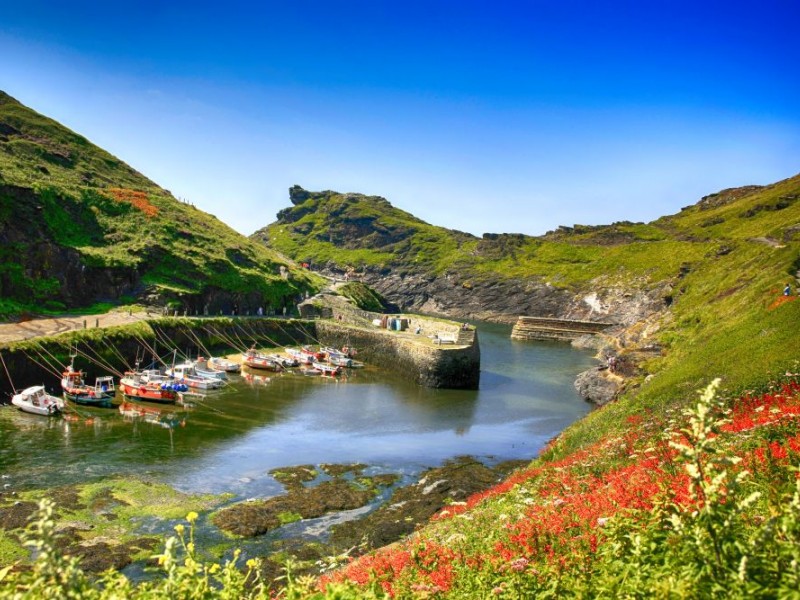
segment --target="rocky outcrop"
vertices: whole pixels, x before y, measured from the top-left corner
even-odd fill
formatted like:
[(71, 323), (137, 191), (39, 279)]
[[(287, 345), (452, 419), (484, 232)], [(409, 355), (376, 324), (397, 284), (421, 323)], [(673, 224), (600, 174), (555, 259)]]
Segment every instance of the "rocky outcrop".
[(397, 271), (384, 272), (373, 270), (358, 275), (360, 279), (405, 312), (446, 315), (452, 318), (484, 320), (513, 323), (520, 314), (535, 316), (560, 316), (572, 299), (572, 293), (541, 281), (505, 280), (488, 278), (481, 281), (465, 279), (455, 273), (438, 277), (418, 274), (407, 274)]
[(599, 406), (603, 406), (614, 399), (622, 388), (621, 384), (622, 380), (609, 372), (607, 368), (596, 368), (585, 371), (578, 375), (574, 384), (579, 394), (587, 400)]

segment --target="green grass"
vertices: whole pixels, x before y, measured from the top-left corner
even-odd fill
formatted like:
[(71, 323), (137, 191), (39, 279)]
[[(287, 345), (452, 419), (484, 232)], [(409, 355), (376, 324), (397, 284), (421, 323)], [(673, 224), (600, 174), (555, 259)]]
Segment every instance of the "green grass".
[[(270, 249), (243, 236), (210, 215), (180, 201), (129, 166), (58, 123), (31, 110), (0, 92), (0, 121), (14, 130), (0, 141), (0, 227), (12, 232), (11, 242), (1, 250), (0, 293), (4, 300), (3, 313), (8, 314), (17, 307), (40, 306), (49, 299), (74, 309), (75, 305), (61, 295), (57, 272), (48, 272), (65, 249), (74, 252), (83, 267), (121, 270), (163, 293), (198, 295), (215, 288), (238, 294), (258, 294), (271, 303), (322, 286), (322, 280)], [(132, 191), (138, 192), (139, 205), (130, 200)], [(281, 267), (289, 272), (288, 280), (281, 277)], [(115, 189), (131, 190), (121, 195)]]
[(795, 177), (709, 210), (693, 207), (650, 223), (621, 222), (606, 226), (574, 226), (539, 238), (517, 235), (501, 235), (482, 239), (428, 224), (376, 197), (330, 192), (313, 193), (302, 203), (279, 213), (279, 220), (253, 235), (296, 260), (308, 260), (315, 264), (335, 263), (341, 267), (374, 267), (434, 275), (457, 271), (463, 279), (483, 280), (488, 278), (543, 279), (554, 285), (575, 290), (585, 287), (598, 278), (621, 285), (648, 285), (676, 277), (684, 266), (713, 267), (713, 256), (754, 238), (769, 236), (781, 241), (787, 225), (800, 223), (800, 204), (794, 200), (800, 187), (800, 179)]
[(386, 307), (386, 301), (380, 294), (365, 284), (358, 282), (350, 282), (338, 288), (338, 292), (343, 296), (353, 301), (357, 307), (363, 310), (374, 312), (383, 312)]
[(5, 531), (0, 528), (0, 565), (8, 565), (13, 563), (28, 556), (28, 552), (22, 547), (19, 541), (12, 537)]

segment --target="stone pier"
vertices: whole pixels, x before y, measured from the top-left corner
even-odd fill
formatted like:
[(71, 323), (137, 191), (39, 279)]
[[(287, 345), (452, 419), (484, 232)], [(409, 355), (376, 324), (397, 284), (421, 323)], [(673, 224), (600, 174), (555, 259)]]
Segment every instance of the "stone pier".
[(616, 324), (609, 323), (551, 318), (520, 316), (512, 329), (511, 338), (519, 340), (548, 340), (569, 341), (585, 335), (593, 335), (601, 332)]
[[(439, 344), (426, 335), (414, 333), (415, 329), (406, 332), (398, 332), (375, 328), (371, 329), (343, 324), (321, 318), (316, 323), (317, 336), (321, 344), (336, 347), (348, 345), (358, 348), (358, 359), (385, 369), (389, 369), (424, 387), (458, 389), (478, 389), (480, 375), (480, 352), (477, 331), (471, 330), (452, 335), (453, 342)], [(417, 322), (424, 318), (409, 315), (415, 328)], [(442, 330), (442, 324), (436, 324), (436, 330)]]

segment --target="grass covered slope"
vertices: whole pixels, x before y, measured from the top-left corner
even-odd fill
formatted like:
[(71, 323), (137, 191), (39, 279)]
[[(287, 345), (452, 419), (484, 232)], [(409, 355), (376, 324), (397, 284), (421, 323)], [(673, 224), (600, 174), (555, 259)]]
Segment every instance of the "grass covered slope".
[(297, 260), (319, 265), (332, 262), (343, 269), (349, 267), (360, 269), (415, 269), (436, 273), (445, 272), (463, 254), (469, 254), (469, 248), (473, 248), (478, 240), (469, 234), (430, 225), (408, 213), (394, 207), (384, 198), (351, 193), (343, 194), (331, 191), (309, 192), (295, 185), (289, 192), (293, 206), (279, 212), (278, 221), (254, 233), (251, 237)]
[(483, 238), (431, 225), (395, 207), (381, 197), (347, 193), (305, 191), (297, 185), (290, 190), (291, 207), (279, 212), (277, 221), (251, 236), (293, 258), (319, 265), (331, 262), (340, 268), (386, 269), (433, 274), (458, 271), (466, 277), (541, 278), (561, 287), (579, 289), (598, 277), (632, 280), (659, 281), (677, 275), (686, 264), (711, 266), (713, 257), (756, 238), (771, 238), (780, 243), (792, 243), (797, 232), (787, 226), (800, 224), (800, 206), (797, 202), (800, 185), (797, 177), (769, 186), (729, 190), (713, 195), (679, 213), (647, 224), (624, 222), (603, 226), (566, 226), (539, 238), (517, 234), (484, 234)]
[(354, 267), (394, 269), (412, 273), (460, 273), (465, 280), (487, 277), (496, 279), (543, 280), (578, 294), (609, 287), (639, 289), (660, 284), (668, 290), (664, 302), (670, 306), (650, 341), (663, 351), (643, 365), (643, 375), (659, 374), (641, 390), (649, 398), (702, 385), (710, 369), (736, 390), (754, 384), (798, 356), (794, 348), (794, 307), (775, 311), (785, 282), (795, 285), (800, 262), (800, 175), (771, 185), (733, 189), (710, 195), (677, 213), (646, 224), (626, 222), (594, 227), (565, 227), (538, 238), (512, 234), (485, 235), (483, 239), (429, 225), (394, 207), (381, 198), (331, 192), (311, 193), (296, 187), (291, 190), (292, 207), (280, 212), (278, 221), (255, 235), (296, 259)]
[[(31, 110), (0, 91), (0, 238), (3, 242), (0, 259), (0, 295), (4, 300), (3, 313), (15, 308), (39, 308), (49, 301), (52, 308), (81, 306), (102, 298), (118, 300), (121, 296), (135, 296), (146, 290), (173, 297), (201, 298), (211, 290), (220, 290), (234, 296), (254, 293), (262, 302), (277, 305), (284, 299), (316, 284), (303, 269), (298, 269), (277, 253), (240, 235), (214, 217), (175, 199), (172, 195), (112, 155), (54, 121)], [(281, 266), (292, 273), (288, 280), (281, 277)]]

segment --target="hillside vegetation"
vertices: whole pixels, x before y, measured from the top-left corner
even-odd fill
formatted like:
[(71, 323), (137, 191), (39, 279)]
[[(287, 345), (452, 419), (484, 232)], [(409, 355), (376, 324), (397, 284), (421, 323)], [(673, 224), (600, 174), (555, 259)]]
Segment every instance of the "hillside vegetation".
[(599, 276), (656, 281), (674, 276), (685, 263), (698, 263), (716, 252), (727, 253), (733, 243), (748, 243), (757, 238), (769, 238), (778, 243), (793, 241), (798, 232), (789, 226), (800, 223), (800, 206), (797, 202), (800, 189), (800, 178), (795, 177), (767, 187), (753, 186), (714, 194), (672, 216), (662, 218), (648, 224), (621, 222), (610, 225), (562, 227), (541, 237), (518, 234), (484, 234), (482, 238), (429, 224), (393, 206), (385, 198), (352, 193), (310, 192), (296, 186), (290, 190), (291, 207), (281, 211), (276, 222), (256, 232), (252, 237), (291, 257), (320, 267), (328, 264), (339, 269), (368, 270), (372, 269), (437, 274), (456, 272), (474, 278), (490, 276), (505, 278), (544, 278), (553, 284), (574, 289)]
[[(0, 91), (0, 298), (0, 314), (47, 308), (55, 310), (85, 306), (101, 300), (119, 302), (150, 294), (196, 311), (211, 303), (210, 310), (266, 305), (278, 306), (305, 289), (317, 287), (317, 280), (279, 254), (237, 233), (214, 217), (180, 201), (128, 165), (62, 125), (26, 107)], [(287, 268), (288, 278), (281, 277), (281, 266)]]
[(540, 237), (511, 234), (485, 234), (483, 238), (430, 225), (394, 207), (383, 198), (332, 192), (309, 192), (297, 187), (289, 191), (293, 206), (280, 212), (277, 221), (252, 236), (298, 260), (309, 261), (313, 267), (370, 272), (457, 276), (462, 282), (461, 296), (470, 295), (469, 283), (481, 280), (539, 280), (577, 295), (604, 288), (645, 289), (660, 285), (666, 310), (658, 325), (659, 333), (646, 341), (660, 350), (641, 365), (641, 375), (659, 373), (641, 393), (651, 396), (702, 386), (710, 367), (736, 390), (754, 384), (797, 357), (794, 346), (793, 307), (775, 311), (784, 283), (795, 284), (800, 258), (800, 175), (771, 185), (726, 190), (711, 195), (677, 213), (647, 224), (624, 222), (610, 225), (564, 227)]

